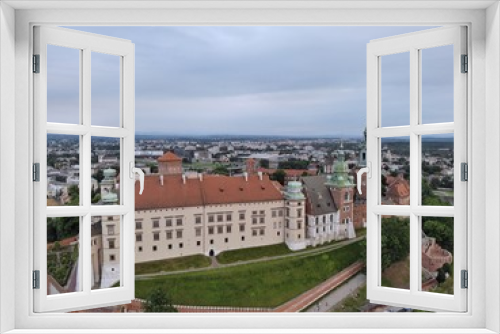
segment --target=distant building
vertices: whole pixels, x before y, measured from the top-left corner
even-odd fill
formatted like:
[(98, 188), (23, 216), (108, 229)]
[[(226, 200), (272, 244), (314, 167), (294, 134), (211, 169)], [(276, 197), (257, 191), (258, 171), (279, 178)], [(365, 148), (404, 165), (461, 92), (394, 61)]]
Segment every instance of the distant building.
[(387, 184), (386, 198), (385, 200), (386, 204), (401, 205), (410, 205), (410, 186), (408, 180), (404, 179), (403, 174), (399, 174), (397, 177), (387, 176), (386, 180)]
[(453, 256), (450, 252), (446, 250), (441, 248), (441, 246), (436, 243), (436, 238), (428, 237), (422, 230), (422, 248), (422, 267), (431, 272), (436, 272), (440, 268), (446, 263), (451, 264), (453, 260)]

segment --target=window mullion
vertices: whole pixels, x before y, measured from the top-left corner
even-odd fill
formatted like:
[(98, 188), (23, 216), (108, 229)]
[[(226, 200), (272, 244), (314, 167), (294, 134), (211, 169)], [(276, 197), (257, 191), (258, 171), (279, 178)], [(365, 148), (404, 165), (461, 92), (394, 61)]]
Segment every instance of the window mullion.
[(82, 218), (81, 235), (79, 242), (81, 263), (80, 264), (81, 271), (79, 273), (82, 286), (82, 292), (89, 294), (91, 291), (91, 249), (91, 216), (90, 212), (91, 202), (91, 134), (90, 130), (91, 124), (91, 52), (90, 48), (85, 48), (82, 53), (83, 57), (83, 61), (81, 66), (82, 70), (82, 87), (81, 91), (82, 111), (81, 118), (82, 124), (87, 131), (81, 136), (80, 157), (80, 170), (82, 194), (82, 198), (80, 202), (83, 206), (86, 213)]
[(411, 212), (410, 217), (410, 290), (413, 294), (418, 291), (420, 271), (420, 245), (421, 247), (419, 228), (419, 218), (413, 213), (413, 209), (419, 204), (419, 192), (421, 180), (419, 169), (420, 160), (419, 137), (415, 132), (417, 127), (420, 122), (420, 71), (419, 50), (415, 48), (410, 48), (410, 126), (411, 130), (410, 137), (410, 205)]

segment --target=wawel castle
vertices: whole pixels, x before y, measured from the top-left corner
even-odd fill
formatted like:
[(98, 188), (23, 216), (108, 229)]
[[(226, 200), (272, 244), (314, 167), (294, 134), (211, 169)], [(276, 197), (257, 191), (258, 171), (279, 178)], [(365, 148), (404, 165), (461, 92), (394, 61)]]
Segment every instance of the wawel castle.
[[(200, 174), (192, 175), (183, 174), (181, 159), (169, 151), (158, 159), (159, 174), (145, 176), (144, 192), (141, 196), (136, 183), (135, 206), (135, 258), (138, 263), (199, 254), (214, 256), (224, 251), (284, 243), (292, 250), (298, 250), (332, 241), (356, 237), (353, 221), (354, 183), (345, 160), (343, 151), (339, 151), (337, 161), (329, 167), (328, 174), (304, 177), (299, 181), (289, 181), (284, 188), (278, 182), (270, 180), (269, 176), (255, 170), (253, 161), (247, 162), (247, 171), (241, 176), (227, 176)], [(109, 287), (120, 278), (120, 216), (110, 216), (93, 222), (92, 239), (93, 284), (102, 288)], [(101, 189), (103, 203), (114, 204), (118, 200), (111, 187), (117, 187), (116, 171), (109, 169), (104, 171), (104, 179), (102, 183), (107, 189)]]

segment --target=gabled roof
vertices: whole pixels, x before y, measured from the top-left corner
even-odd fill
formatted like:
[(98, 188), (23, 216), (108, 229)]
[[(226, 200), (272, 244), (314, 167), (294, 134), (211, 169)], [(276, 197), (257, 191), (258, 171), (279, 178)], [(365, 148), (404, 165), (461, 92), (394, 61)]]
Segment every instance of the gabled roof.
[(302, 177), (302, 179), (308, 202), (309, 201), (311, 210), (310, 214), (315, 215), (320, 215), (333, 213), (338, 211), (337, 207), (329, 189), (325, 184), (327, 181), (326, 175), (320, 175), (318, 176), (314, 176)]

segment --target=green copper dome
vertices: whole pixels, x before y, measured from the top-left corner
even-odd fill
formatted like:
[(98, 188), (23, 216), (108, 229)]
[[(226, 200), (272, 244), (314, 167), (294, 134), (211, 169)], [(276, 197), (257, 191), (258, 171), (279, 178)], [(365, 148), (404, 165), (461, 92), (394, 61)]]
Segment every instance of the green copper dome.
[(111, 192), (104, 194), (101, 199), (104, 204), (114, 204), (118, 203), (118, 198), (117, 194), (113, 193), (114, 192)]
[(343, 150), (343, 146), (341, 143), (341, 147), (338, 153), (338, 158), (334, 165), (333, 170), (333, 175), (327, 179), (326, 185), (331, 187), (340, 188), (350, 188), (355, 187), (353, 177), (348, 174), (349, 172), (348, 164), (345, 161), (345, 155)]
[(285, 198), (291, 200), (302, 200), (306, 198), (302, 192), (302, 183), (297, 181), (289, 181), (287, 185), (285, 192)]
[(108, 168), (103, 171), (103, 176), (106, 178), (111, 178), (116, 176), (117, 174), (116, 170), (114, 169)]

